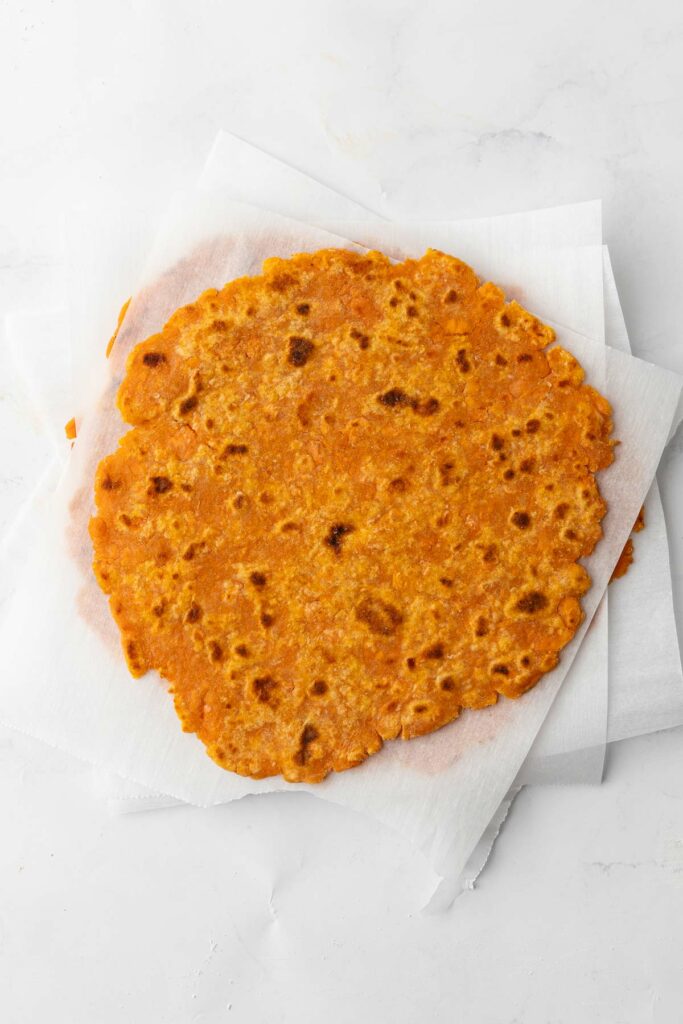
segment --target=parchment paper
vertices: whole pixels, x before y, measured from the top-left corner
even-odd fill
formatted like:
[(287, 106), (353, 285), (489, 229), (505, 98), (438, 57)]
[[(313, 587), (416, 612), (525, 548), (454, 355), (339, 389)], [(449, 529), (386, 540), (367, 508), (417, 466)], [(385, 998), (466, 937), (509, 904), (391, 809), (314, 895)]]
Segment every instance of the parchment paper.
[[(89, 548), (80, 532), (65, 540), (65, 504), (83, 505), (82, 487), (89, 491), (93, 455), (103, 446), (108, 449), (121, 427), (101, 416), (81, 436), (42, 538), (0, 634), (8, 672), (2, 687), (2, 714), (8, 724), (29, 730), (147, 785), (198, 804), (287, 786), (282, 782), (243, 780), (222, 771), (208, 760), (196, 738), (179, 733), (168, 698), (152, 677), (132, 684), (121, 664), (116, 637), (103, 598), (73, 554), (89, 561)], [(426, 851), (440, 871), (458, 872), (508, 789), (569, 666), (646, 491), (670, 429), (681, 380), (660, 369), (608, 351), (608, 389), (629, 413), (617, 416), (617, 433), (623, 441), (618, 462), (602, 475), (601, 486), (610, 504), (605, 538), (588, 564), (595, 583), (585, 602), (587, 618), (582, 631), (564, 653), (561, 665), (524, 699), (471, 715), (423, 741), (387, 744), (383, 752), (356, 769), (312, 788), (314, 794), (362, 809), (401, 830)], [(210, 197), (203, 202), (181, 204), (160, 234), (149, 276), (163, 287), (148, 288), (131, 308), (110, 368), (117, 374), (127, 347), (161, 325), (168, 313), (206, 287), (255, 270), (263, 256), (342, 243), (303, 226)], [(564, 339), (595, 379), (605, 349), (566, 331)], [(105, 389), (109, 409), (114, 380)], [(173, 265), (191, 252), (193, 260)]]
[[(609, 629), (614, 641), (609, 648), (609, 677), (608, 742), (683, 724), (683, 674), (674, 611), (671, 572), (666, 524), (656, 478), (645, 501), (646, 529), (635, 535), (635, 556), (626, 578), (609, 589)], [(605, 291), (606, 328), (608, 344), (625, 352), (630, 352), (630, 343), (619, 300), (608, 249), (603, 249)]]
[[(336, 213), (358, 214), (359, 207), (307, 177), (229, 135), (223, 134), (216, 144), (212, 160), (219, 168), (213, 180), (231, 179), (246, 197), (268, 198), (269, 203), (286, 202), (289, 209), (316, 211), (321, 217), (333, 207)], [(522, 770), (523, 781), (592, 780), (599, 778), (603, 749), (573, 750), (577, 734), (580, 742), (585, 742), (585, 721), (597, 725), (595, 699), (598, 665), (586, 677), (592, 679), (593, 708), (582, 705), (581, 691), (571, 689), (579, 667), (577, 662), (544, 724)], [(112, 259), (106, 269), (107, 289), (100, 293), (87, 278), (75, 277), (76, 310), (85, 304), (87, 314), (84, 320), (89, 330), (75, 331), (93, 356), (92, 335), (102, 336), (111, 319), (103, 319), (101, 328), (93, 328), (92, 317), (96, 307), (101, 311), (111, 300), (112, 281), (119, 281), (125, 253), (124, 288), (126, 275), (139, 259), (144, 231), (136, 230), (152, 221), (141, 212), (125, 218), (125, 243), (118, 253), (112, 244), (122, 223), (119, 215), (108, 216), (105, 230), (92, 231), (92, 211), (82, 211), (81, 228), (88, 227), (89, 234), (82, 230), (76, 233), (77, 268), (82, 274), (92, 266), (95, 257), (103, 259), (99, 237), (106, 236)], [(599, 239), (599, 203), (591, 203), (537, 213), (531, 222), (536, 243), (545, 244), (558, 238), (580, 242)], [(525, 239), (529, 229), (529, 216), (523, 215), (492, 219), (496, 235), (507, 241)], [(120, 781), (118, 797), (123, 807), (132, 795), (139, 797), (130, 804), (137, 807), (155, 805), (144, 788)], [(470, 221), (463, 225), (461, 235), (482, 234), (482, 221)], [(585, 643), (579, 653), (578, 662), (597, 650), (596, 643)], [(663, 727), (667, 720), (661, 716), (653, 726), (640, 717), (640, 727)], [(578, 729), (567, 726), (572, 715), (580, 724)], [(96, 235), (98, 240), (96, 249), (91, 252), (89, 246)], [(594, 641), (598, 615), (590, 632)], [(522, 300), (533, 303), (533, 289), (530, 296)], [(569, 749), (559, 754), (562, 745)], [(116, 796), (116, 787), (108, 787)]]

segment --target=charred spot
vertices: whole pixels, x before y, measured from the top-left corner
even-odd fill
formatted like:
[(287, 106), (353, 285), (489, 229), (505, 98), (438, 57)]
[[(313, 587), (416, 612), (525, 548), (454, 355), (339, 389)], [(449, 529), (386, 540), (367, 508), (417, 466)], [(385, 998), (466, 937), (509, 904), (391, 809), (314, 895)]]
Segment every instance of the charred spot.
[(433, 660), (440, 660), (444, 657), (445, 651), (444, 646), (441, 642), (437, 642), (426, 649), (423, 653), (425, 658)]
[(415, 318), (419, 315), (417, 309), (414, 305), (409, 305), (406, 310), (408, 317)]
[(439, 685), (442, 691), (451, 692), (455, 689), (455, 681), (452, 676), (447, 676), (440, 680)]
[(159, 604), (154, 606), (152, 609), (153, 613), (156, 617), (160, 617), (163, 615), (166, 605), (165, 601), (163, 599)]
[(428, 710), (428, 706), (425, 704), (416, 704), (413, 708), (414, 713), (419, 714), (423, 714)]
[(448, 588), (452, 587), (454, 582), (452, 578), (446, 577), (445, 576), (440, 578), (440, 583), (444, 586)]
[(210, 657), (212, 661), (217, 662), (222, 661), (223, 655), (223, 650), (219, 642), (212, 639), (209, 643), (209, 647)]
[(511, 432), (512, 436), (517, 437), (521, 436), (521, 430), (517, 428), (513, 428)]
[(512, 469), (507, 469), (503, 474), (504, 479), (508, 480), (512, 480), (515, 476), (515, 471)]
[(186, 398), (180, 403), (179, 408), (181, 415), (186, 415), (197, 407), (198, 403), (198, 399), (195, 394)]
[(236, 455), (246, 454), (249, 450), (248, 446), (243, 443), (228, 443), (223, 451), (223, 456), (226, 457)]
[(385, 709), (386, 713), (391, 714), (398, 710), (399, 705), (397, 701), (393, 700), (387, 704)]
[(520, 529), (524, 530), (530, 527), (531, 521), (530, 515), (524, 511), (515, 511), (511, 517), (511, 522)]
[(388, 487), (390, 490), (396, 493), (404, 493), (408, 489), (408, 485), (405, 479), (399, 477), (394, 479), (389, 482)]
[(332, 548), (338, 554), (341, 552), (342, 542), (345, 536), (353, 532), (355, 528), (352, 524), (342, 523), (337, 523), (331, 527), (325, 539), (325, 544)]
[(401, 279), (394, 279), (393, 283), (396, 290), (399, 291), (403, 291), (405, 290), (405, 286)]
[(475, 631), (475, 635), (479, 637), (487, 636), (488, 632), (488, 624), (486, 619), (481, 615), (477, 620)]
[(492, 667), (492, 672), (495, 674), (499, 674), (507, 677), (510, 673), (508, 666), (504, 664), (497, 664)]
[(183, 560), (189, 561), (193, 560), (196, 553), (198, 549), (198, 545), (192, 541), (185, 551), (182, 556)]
[(510, 320), (509, 316), (505, 313), (502, 313), (500, 317), (500, 321), (503, 326), (506, 327), (510, 326)]
[(246, 311), (246, 315), (250, 317), (252, 317), (256, 315), (256, 308), (252, 305), (251, 305), (247, 307)]
[(262, 589), (266, 586), (267, 578), (265, 574), (259, 571), (255, 571), (251, 573), (249, 578), (252, 585), (258, 589)]
[(532, 614), (545, 608), (548, 604), (548, 599), (545, 594), (539, 591), (530, 591), (519, 599), (516, 604), (517, 610), (527, 614)]
[(133, 662), (137, 657), (137, 649), (136, 645), (134, 641), (128, 641), (126, 645), (126, 651), (128, 656)]
[(253, 679), (252, 689), (258, 700), (264, 703), (268, 702), (277, 686), (276, 681), (270, 676), (264, 676)]
[(504, 440), (499, 434), (494, 433), (491, 438), (491, 447), (496, 451), (501, 451), (504, 447)]
[(444, 461), (439, 468), (439, 472), (441, 477), (442, 485), (447, 487), (452, 481), (452, 471), (455, 467), (454, 463), (450, 461)]
[(566, 540), (574, 541), (578, 539), (578, 535), (577, 535), (576, 531), (570, 528), (564, 531), (564, 536)]
[(526, 655), (521, 658), (521, 665), (524, 667), (529, 667), (530, 663), (530, 658)]
[(413, 671), (416, 666), (416, 659), (413, 657), (408, 657), (406, 660), (406, 665), (409, 670)]
[(527, 458), (522, 460), (519, 466), (521, 472), (527, 473), (531, 473), (534, 469), (535, 465), (535, 460), (532, 458)]
[(312, 695), (320, 696), (324, 695), (328, 690), (328, 684), (323, 680), (317, 680), (312, 684), (311, 691)]
[(357, 606), (355, 610), (356, 619), (366, 624), (370, 631), (378, 635), (393, 636), (403, 621), (403, 616), (395, 606), (376, 597), (367, 596)]
[(526, 424), (526, 429), (527, 433), (532, 434), (536, 433), (540, 427), (540, 422), (537, 418), (533, 418), (528, 420)]
[(152, 492), (158, 494), (162, 494), (167, 492), (172, 489), (173, 483), (168, 477), (162, 476), (154, 476), (150, 478), (152, 488)]
[(211, 326), (213, 330), (218, 331), (226, 331), (228, 324), (223, 320), (218, 319), (213, 321)]
[(297, 311), (300, 315), (305, 316), (310, 312), (310, 303), (299, 303), (296, 308)]
[(202, 609), (197, 603), (193, 602), (192, 603), (186, 614), (185, 621), (189, 623), (195, 623), (201, 620), (202, 614)]
[(501, 353), (497, 353), (495, 359), (496, 364), (500, 366), (506, 366), (508, 361)]
[(264, 628), (270, 628), (273, 624), (275, 620), (273, 615), (267, 612), (263, 612), (260, 617), (260, 621)]
[(350, 331), (351, 338), (357, 341), (360, 348), (363, 349), (367, 349), (369, 346), (369, 337), (365, 334), (353, 327)]
[(307, 761), (309, 754), (309, 747), (319, 736), (318, 730), (311, 724), (306, 724), (303, 729), (299, 739), (300, 746), (298, 751), (294, 754), (294, 760), (297, 765), (303, 766)]
[(427, 399), (416, 403), (412, 406), (415, 413), (421, 416), (430, 416), (438, 412), (440, 405), (439, 401), (434, 396)]
[(554, 515), (556, 519), (561, 520), (565, 519), (570, 509), (570, 505), (565, 502), (561, 502), (555, 507), (554, 511)]
[(517, 358), (517, 363), (524, 363), (532, 361), (533, 357), (531, 353), (521, 353)]
[(467, 358), (466, 349), (462, 348), (458, 350), (456, 357), (456, 362), (459, 368), (462, 373), (468, 373), (471, 367), (469, 361)]
[(155, 352), (148, 352), (143, 355), (143, 364), (148, 367), (156, 367), (166, 362), (166, 357), (163, 353)]
[(268, 492), (263, 492), (259, 495), (259, 499), (262, 504), (268, 505), (273, 503), (274, 499), (272, 495)]
[(489, 544), (485, 549), (482, 557), (484, 562), (489, 563), (494, 563), (497, 559), (498, 549), (496, 544)]
[(403, 407), (411, 405), (412, 401), (408, 394), (397, 386), (378, 396), (379, 403), (390, 408)]
[(247, 498), (245, 494), (239, 491), (233, 499), (233, 506), (237, 511), (244, 507), (247, 503)]
[(503, 462), (507, 460), (507, 456), (504, 452), (500, 452), (498, 456), (499, 461)]
[(284, 273), (275, 275), (269, 283), (270, 289), (278, 293), (283, 293), (295, 283), (295, 279), (291, 275)]
[(398, 304), (399, 302), (398, 298), (394, 296), (389, 300), (389, 304), (390, 306), (395, 308)]
[(458, 297), (457, 293), (454, 289), (450, 289), (446, 294), (444, 298), (444, 303), (450, 304), (458, 301)]
[(243, 658), (249, 657), (250, 652), (248, 647), (244, 644), (238, 644), (235, 648), (235, 653), (239, 656)]
[(314, 350), (314, 345), (309, 339), (298, 336), (291, 336), (289, 339), (289, 345), (288, 362), (295, 367), (302, 367), (307, 363)]
[(186, 483), (181, 483), (181, 490), (186, 493), (188, 493), (192, 491), (192, 487), (190, 484)]
[(120, 488), (122, 482), (119, 480), (114, 480), (108, 475), (104, 477), (101, 483), (101, 488), (106, 491), (110, 491), (115, 490)]

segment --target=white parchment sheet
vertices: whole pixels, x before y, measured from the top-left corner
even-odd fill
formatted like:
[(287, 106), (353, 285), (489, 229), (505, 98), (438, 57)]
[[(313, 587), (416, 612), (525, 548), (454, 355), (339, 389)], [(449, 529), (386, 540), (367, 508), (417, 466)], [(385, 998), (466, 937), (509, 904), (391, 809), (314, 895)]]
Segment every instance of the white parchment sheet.
[[(207, 167), (215, 181), (233, 183), (231, 194), (268, 201), (262, 205), (278, 203), (295, 213), (328, 214), (358, 216), (361, 211), (358, 206), (291, 168), (232, 136), (221, 133)], [(593, 709), (582, 704), (580, 691), (571, 689), (580, 665), (576, 664), (551, 711), (522, 770), (523, 781), (598, 779), (603, 753), (596, 749), (573, 751), (576, 740), (585, 742), (585, 722), (596, 726), (598, 666), (594, 656), (592, 670), (586, 677), (592, 682)], [(542, 211), (531, 220), (532, 240), (544, 245), (559, 238), (575, 242), (594, 241), (600, 237), (599, 203), (585, 203), (571, 207)], [(91, 326), (94, 309), (113, 301), (110, 295), (113, 268), (115, 281), (125, 288), (126, 272), (130, 281), (131, 238), (126, 238), (125, 255), (128, 266), (120, 282), (121, 268), (107, 266), (106, 291), (100, 295), (87, 276), (95, 255), (102, 260), (101, 246), (90, 253), (91, 238), (81, 233), (74, 251), (78, 257), (73, 291), (77, 313), (80, 306), (86, 305), (85, 324)], [(491, 219), (495, 235), (500, 239), (518, 243), (528, 237), (530, 222), (527, 214)], [(640, 730), (664, 727), (667, 723), (666, 715), (646, 714), (658, 710), (656, 701), (637, 722)], [(93, 356), (92, 333), (102, 335), (109, 326), (110, 317), (95, 332), (80, 331), (80, 340), (87, 347), (80, 353), (79, 364)], [(146, 793), (145, 789), (121, 780), (118, 796), (123, 800)], [(468, 221), (461, 225), (461, 240), (482, 234), (482, 221)], [(579, 654), (579, 662), (596, 653), (596, 617), (591, 632), (592, 642), (583, 645)], [(138, 258), (146, 238), (144, 230), (134, 232), (132, 247)], [(132, 224), (149, 228), (152, 221), (138, 210)], [(114, 213), (104, 233), (110, 242), (118, 224)], [(568, 727), (563, 707), (580, 723), (578, 731)], [(138, 807), (154, 805), (154, 799), (138, 799), (129, 805)], [(520, 299), (532, 305), (539, 298), (532, 289), (529, 296), (519, 295)], [(92, 214), (86, 210), (84, 223), (92, 224)], [(131, 217), (126, 217), (126, 232), (130, 234)], [(43, 370), (42, 363), (36, 363), (38, 377)], [(667, 653), (672, 649), (664, 643), (659, 646)], [(665, 695), (657, 690), (660, 703)], [(569, 752), (560, 754), (562, 746)]]
[[(674, 611), (671, 572), (666, 524), (656, 478), (645, 501), (646, 528), (634, 536), (635, 556), (626, 578), (609, 589), (609, 632), (614, 641), (609, 648), (609, 679), (608, 742), (683, 724), (683, 676)], [(620, 305), (608, 250), (603, 247), (607, 344), (630, 353), (629, 339)]]
[[(160, 232), (150, 266), (147, 286), (132, 305), (107, 370), (113, 375), (92, 389), (99, 415), (85, 415), (84, 428), (1, 633), (7, 672), (2, 687), (2, 716), (6, 724), (27, 730), (157, 790), (200, 804), (288, 786), (279, 780), (249, 781), (222, 771), (207, 758), (197, 739), (179, 732), (169, 698), (152, 674), (136, 683), (128, 677), (104, 600), (89, 572), (90, 549), (85, 534), (94, 457), (110, 447), (122, 428), (111, 416), (113, 391), (127, 348), (162, 325), (169, 313), (207, 287), (258, 269), (263, 257), (345, 243), (305, 226), (209, 195), (179, 204)], [(360, 767), (309, 789), (317, 795), (367, 811), (401, 831), (426, 851), (440, 872), (459, 871), (514, 778), (574, 656), (651, 480), (670, 428), (682, 385), (675, 375), (607, 349), (608, 393), (616, 401), (616, 434), (623, 440), (616, 463), (601, 476), (601, 487), (611, 507), (605, 522), (605, 538), (587, 564), (595, 582), (585, 601), (586, 623), (563, 655), (561, 665), (520, 702), (501, 702), (497, 707), (469, 715), (433, 736), (407, 743), (391, 743)], [(562, 337), (595, 380), (605, 354), (604, 347), (565, 330)]]

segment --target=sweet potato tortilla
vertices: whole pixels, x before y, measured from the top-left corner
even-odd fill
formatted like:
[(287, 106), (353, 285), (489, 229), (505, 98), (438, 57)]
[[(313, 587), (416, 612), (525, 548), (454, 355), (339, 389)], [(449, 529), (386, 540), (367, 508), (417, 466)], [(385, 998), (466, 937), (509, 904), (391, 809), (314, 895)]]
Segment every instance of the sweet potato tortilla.
[(183, 728), (196, 733), (219, 766), (244, 775), (313, 782), (358, 764), (390, 739), (415, 737), (440, 728), (461, 713), (522, 695), (553, 667), (583, 618), (580, 601), (591, 580), (579, 561), (598, 543), (605, 508), (594, 475), (612, 461), (610, 405), (584, 379), (580, 364), (554, 341), (554, 332), (457, 259), (436, 250), (396, 265), (383, 255), (333, 249), (265, 262), (262, 276), (236, 280), (177, 311), (161, 332), (133, 348), (117, 404), (130, 429), (98, 467), (95, 486), (98, 515), (91, 520), (95, 573), (109, 600), (133, 676), (155, 669), (168, 681)]

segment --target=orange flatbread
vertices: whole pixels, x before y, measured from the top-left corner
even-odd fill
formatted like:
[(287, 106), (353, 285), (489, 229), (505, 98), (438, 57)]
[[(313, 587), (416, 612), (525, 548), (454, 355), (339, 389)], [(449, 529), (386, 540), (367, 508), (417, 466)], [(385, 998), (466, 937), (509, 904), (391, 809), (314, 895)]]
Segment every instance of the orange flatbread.
[(265, 262), (262, 277), (239, 279), (177, 311), (162, 331), (132, 350), (118, 398), (119, 410), (133, 428), (98, 468), (95, 485), (98, 514), (91, 523), (97, 578), (109, 598), (133, 675), (156, 669), (168, 680), (183, 727), (198, 734), (217, 764), (243, 774), (313, 782), (362, 762), (389, 738), (421, 736), (455, 719), (463, 708), (483, 708), (504, 696), (519, 697), (553, 667), (582, 620), (580, 599), (591, 583), (578, 559), (594, 550), (605, 509), (594, 475), (612, 461), (610, 405), (583, 381), (583, 370), (543, 324), (455, 258), (430, 249), (422, 258), (394, 265), (382, 254), (329, 250)]

